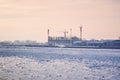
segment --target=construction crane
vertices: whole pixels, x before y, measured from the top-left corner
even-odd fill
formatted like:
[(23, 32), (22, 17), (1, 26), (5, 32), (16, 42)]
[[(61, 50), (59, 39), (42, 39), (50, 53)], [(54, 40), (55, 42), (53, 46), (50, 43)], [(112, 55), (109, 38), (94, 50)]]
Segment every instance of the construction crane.
[(61, 32), (64, 34), (64, 38), (68, 37), (67, 36), (68, 31), (64, 30), (66, 31), (58, 31)]
[(62, 33), (64, 33), (64, 38), (66, 38), (68, 32), (66, 30)]

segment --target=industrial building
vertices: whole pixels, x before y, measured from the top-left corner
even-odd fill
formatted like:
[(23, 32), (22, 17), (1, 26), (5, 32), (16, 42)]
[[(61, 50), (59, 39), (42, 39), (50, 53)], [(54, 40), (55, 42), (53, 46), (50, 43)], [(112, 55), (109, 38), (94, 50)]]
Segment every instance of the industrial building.
[(64, 35), (65, 36), (60, 37), (62, 36), (58, 37), (51, 37), (49, 34), (50, 34), (50, 30), (48, 29), (48, 44), (49, 46), (60, 47), (72, 47), (72, 48), (76, 47), (91, 48), (111, 48), (120, 49), (120, 40), (83, 40), (82, 37), (82, 27), (80, 27), (80, 38), (79, 38), (75, 36), (66, 37), (67, 32), (65, 30)]
[[(55, 46), (68, 47), (72, 47), (74, 44), (74, 42), (81, 41), (82, 39), (82, 27), (80, 27), (80, 38), (79, 38), (75, 36), (72, 37), (72, 35), (69, 36), (71, 37), (66, 37), (66, 34), (69, 32), (65, 31), (63, 32), (64, 34), (64, 36), (60, 37), (51, 37), (50, 34), (50, 30), (48, 28), (48, 44), (51, 46)], [(70, 29), (70, 34), (72, 33), (72, 29)]]

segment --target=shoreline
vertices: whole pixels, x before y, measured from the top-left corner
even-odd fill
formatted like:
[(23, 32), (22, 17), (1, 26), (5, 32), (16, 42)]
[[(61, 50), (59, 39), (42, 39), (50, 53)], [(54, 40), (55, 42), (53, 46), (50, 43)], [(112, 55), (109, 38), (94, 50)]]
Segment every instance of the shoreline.
[(0, 48), (4, 47), (8, 48), (11, 47), (15, 48), (20, 47), (44, 47), (48, 48), (46, 47), (51, 48), (79, 48), (92, 49), (120, 49), (120, 47), (106, 46), (102, 47), (96, 46), (68, 46), (62, 47), (56, 46), (42, 45), (3, 45), (5, 46), (0, 46)]

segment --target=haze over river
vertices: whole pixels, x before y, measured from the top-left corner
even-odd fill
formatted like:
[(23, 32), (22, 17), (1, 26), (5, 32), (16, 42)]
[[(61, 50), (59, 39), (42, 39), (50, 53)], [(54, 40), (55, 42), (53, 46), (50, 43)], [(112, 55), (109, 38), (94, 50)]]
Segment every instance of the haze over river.
[(92, 49), (74, 48), (54, 48), (36, 47), (29, 47), (3, 48), (4, 47), (0, 48), (0, 80), (120, 80), (120, 49)]

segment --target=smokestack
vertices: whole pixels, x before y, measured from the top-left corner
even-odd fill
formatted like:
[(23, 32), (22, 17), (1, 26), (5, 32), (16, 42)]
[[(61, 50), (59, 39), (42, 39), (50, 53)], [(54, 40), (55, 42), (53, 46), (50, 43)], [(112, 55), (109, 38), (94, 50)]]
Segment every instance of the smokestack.
[(48, 37), (49, 35), (49, 28), (48, 30)]
[(80, 40), (82, 40), (82, 24), (80, 27)]
[(72, 38), (72, 28), (70, 28), (70, 38)]
[(49, 40), (49, 28), (47, 32), (48, 36), (48, 42)]

